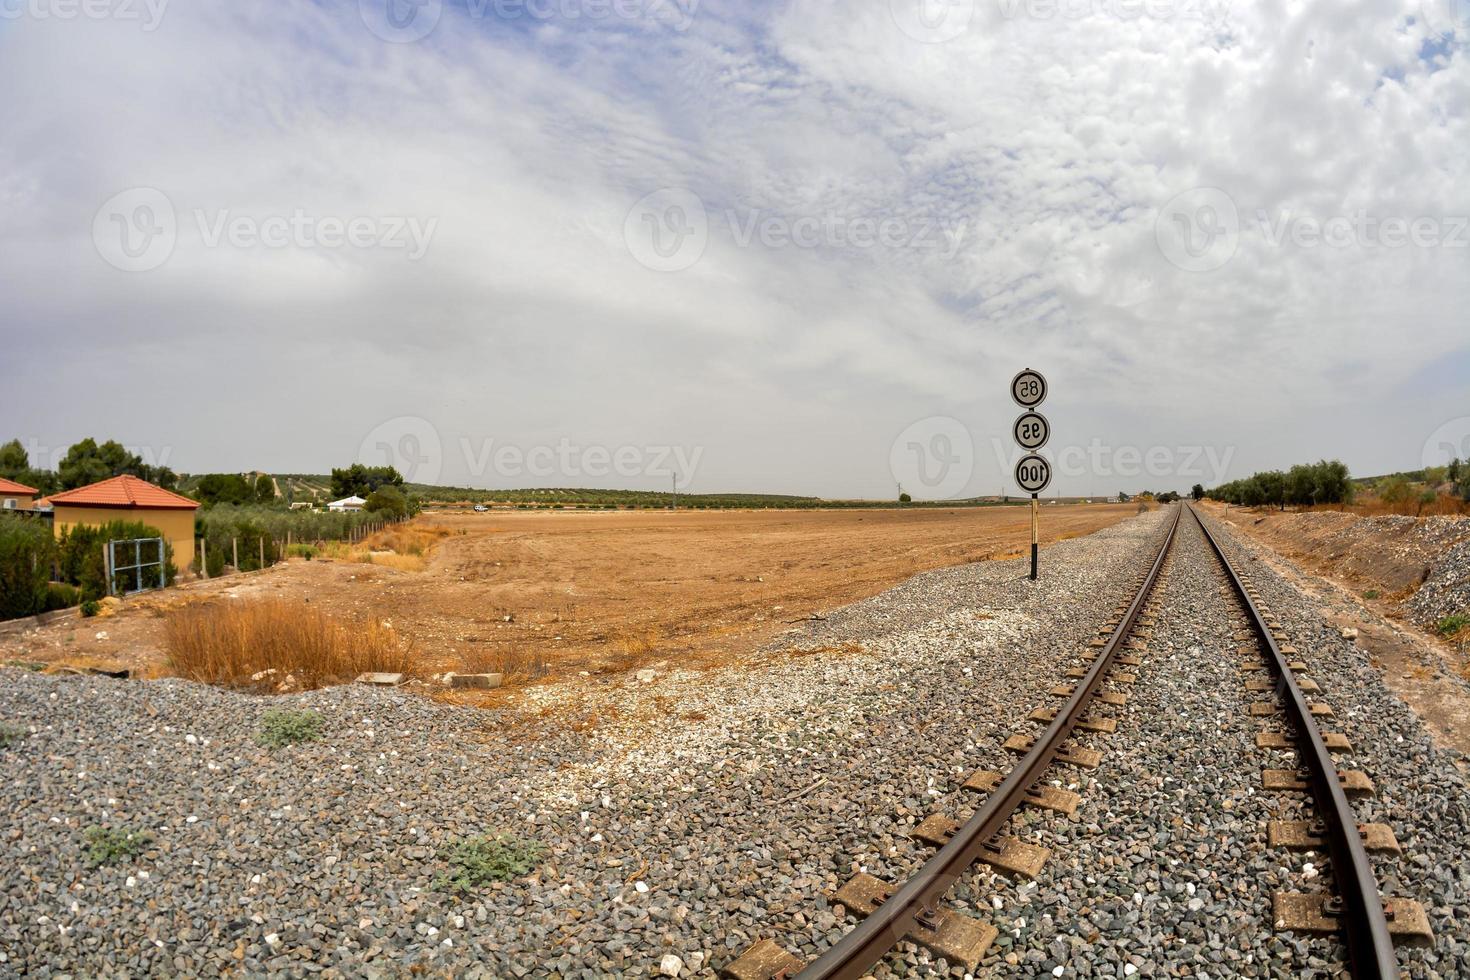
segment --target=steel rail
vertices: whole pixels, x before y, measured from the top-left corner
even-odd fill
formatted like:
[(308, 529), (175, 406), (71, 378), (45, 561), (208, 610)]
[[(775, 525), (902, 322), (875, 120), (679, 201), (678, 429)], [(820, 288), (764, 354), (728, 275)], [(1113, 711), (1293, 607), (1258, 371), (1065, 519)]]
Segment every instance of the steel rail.
[(865, 919), (798, 974), (796, 980), (857, 980), (913, 930), (927, 928), (942, 899), (982, 854), (1041, 779), (1089, 705), (1123, 643), (1132, 630), (1153, 589), (1174, 540), (1183, 508), (1176, 511), (1166, 538), (1135, 598), (1062, 710), (979, 809), (929, 861)]
[(1277, 689), (1283, 693), (1286, 711), (1297, 733), (1300, 752), (1308, 767), (1313, 794), (1325, 826), (1331, 866), (1342, 904), (1342, 919), (1352, 976), (1359, 980), (1399, 977), (1398, 963), (1377, 883), (1359, 829), (1359, 825), (1339, 779), (1336, 766), (1315, 722), (1311, 718), (1309, 705), (1286, 660), (1244, 584), (1212, 532), (1191, 506), (1189, 511), (1222, 564), (1237, 595), (1247, 610), (1252, 629), (1269, 653), (1268, 666), (1276, 675)]

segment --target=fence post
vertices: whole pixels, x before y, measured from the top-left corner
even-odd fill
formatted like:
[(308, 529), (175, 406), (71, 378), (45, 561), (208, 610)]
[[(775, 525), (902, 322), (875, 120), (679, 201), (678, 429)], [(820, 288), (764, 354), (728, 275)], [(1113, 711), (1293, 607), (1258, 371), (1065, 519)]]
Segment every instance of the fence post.
[(106, 596), (113, 596), (113, 580), (111, 566), (111, 541), (102, 544), (103, 551), (104, 573), (106, 588)]
[(237, 572), (239, 571), (238, 546), (238, 538), (232, 537), (232, 546), (233, 566)]
[(200, 573), (202, 579), (208, 579), (206, 545), (207, 539), (200, 536), (199, 543)]
[(263, 533), (259, 539), (260, 563), (260, 567), (263, 571), (266, 567), (265, 558), (265, 545), (264, 536)]

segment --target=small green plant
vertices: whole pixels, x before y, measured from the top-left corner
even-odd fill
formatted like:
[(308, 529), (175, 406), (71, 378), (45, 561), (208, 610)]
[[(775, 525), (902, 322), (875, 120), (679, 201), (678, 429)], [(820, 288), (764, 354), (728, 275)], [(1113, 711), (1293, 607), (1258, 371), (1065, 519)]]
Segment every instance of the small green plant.
[(8, 748), (24, 739), (28, 733), (25, 727), (9, 723), (0, 723), (0, 748)]
[(1445, 617), (1438, 622), (1436, 629), (1444, 637), (1453, 637), (1470, 626), (1470, 615), (1464, 614), (1458, 614)]
[(478, 836), (457, 841), (440, 850), (439, 857), (448, 863), (450, 869), (435, 881), (435, 888), (462, 893), (471, 892), (490, 882), (507, 882), (530, 873), (536, 866), (545, 852), (545, 847), (538, 842), (523, 840), (507, 833), (493, 836)]
[(273, 709), (264, 713), (256, 741), (272, 749), (313, 741), (320, 737), (324, 721), (318, 712), (307, 710), (295, 711), (291, 710)]
[(1370, 589), (1362, 592), (1363, 598), (1370, 600), (1377, 600), (1380, 596), (1380, 591), (1375, 589)]
[(123, 828), (111, 828), (93, 825), (84, 830), (84, 838), (87, 844), (86, 859), (88, 864), (94, 867), (136, 857), (144, 851), (153, 838), (150, 833)]
[(97, 600), (89, 599), (81, 603), (80, 609), (81, 615), (85, 618), (90, 618), (96, 616), (100, 610), (100, 604)]

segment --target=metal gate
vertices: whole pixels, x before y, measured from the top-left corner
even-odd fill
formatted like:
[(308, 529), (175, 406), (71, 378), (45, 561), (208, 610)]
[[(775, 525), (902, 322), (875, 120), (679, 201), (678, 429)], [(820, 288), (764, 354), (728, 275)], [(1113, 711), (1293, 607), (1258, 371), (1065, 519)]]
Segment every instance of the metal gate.
[(107, 545), (107, 577), (110, 596), (127, 595), (166, 587), (166, 552), (164, 539), (160, 537), (109, 541)]

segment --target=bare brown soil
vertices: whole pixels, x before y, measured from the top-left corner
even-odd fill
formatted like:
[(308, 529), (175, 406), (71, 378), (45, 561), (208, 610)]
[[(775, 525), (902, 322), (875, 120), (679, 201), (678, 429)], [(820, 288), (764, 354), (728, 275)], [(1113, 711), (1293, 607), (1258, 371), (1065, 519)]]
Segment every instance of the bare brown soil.
[[(21, 633), (0, 633), (0, 659), (119, 665), (157, 674), (164, 671), (164, 615), (181, 604), (217, 597), (304, 599), (341, 618), (383, 622), (413, 642), (420, 672), (505, 670), (521, 681), (585, 670), (624, 670), (659, 661), (709, 665), (750, 649), (800, 620), (877, 593), (921, 571), (979, 560), (1019, 556), (1029, 544), (1029, 516), (1022, 507), (954, 509), (712, 512), (544, 512), (443, 515), (419, 519), (449, 529), (420, 573), (344, 561), (293, 561), (262, 572), (203, 582), (129, 600), (114, 617), (64, 621)], [(1044, 507), (1041, 525), (1045, 543), (1088, 534), (1135, 514), (1131, 504)]]

